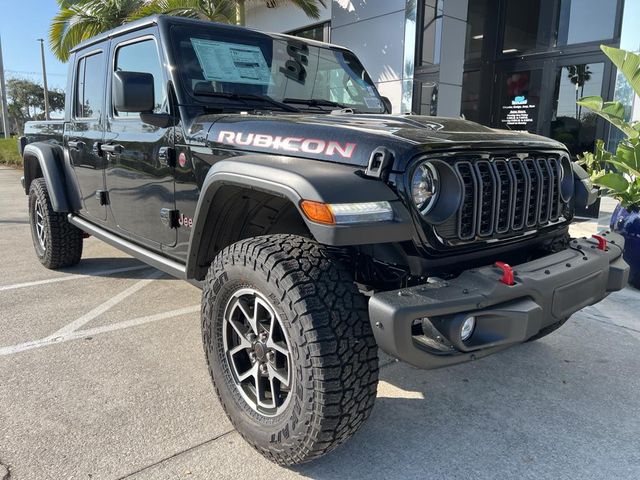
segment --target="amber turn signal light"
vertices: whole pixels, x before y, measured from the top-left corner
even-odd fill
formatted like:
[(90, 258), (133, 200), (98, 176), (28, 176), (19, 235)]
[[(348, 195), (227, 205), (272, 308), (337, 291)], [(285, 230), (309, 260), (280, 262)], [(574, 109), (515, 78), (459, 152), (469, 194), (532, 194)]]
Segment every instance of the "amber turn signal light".
[(307, 200), (303, 200), (300, 205), (305, 215), (311, 220), (315, 222), (327, 224), (334, 224), (336, 223), (334, 215), (328, 205), (323, 203)]

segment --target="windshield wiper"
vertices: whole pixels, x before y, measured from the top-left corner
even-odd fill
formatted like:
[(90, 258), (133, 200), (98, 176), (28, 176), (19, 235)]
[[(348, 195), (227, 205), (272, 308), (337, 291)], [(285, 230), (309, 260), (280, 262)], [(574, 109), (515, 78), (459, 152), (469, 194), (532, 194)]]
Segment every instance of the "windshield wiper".
[(290, 98), (286, 98), (282, 100), (285, 103), (299, 104), (303, 104), (311, 106), (323, 106), (339, 108), (343, 109), (350, 108), (342, 104), (328, 100), (324, 99), (310, 99)]
[(276, 100), (268, 96), (250, 94), (236, 93), (220, 92), (197, 90), (193, 94), (198, 96), (217, 97), (224, 98), (236, 101), (256, 100), (264, 102), (280, 108), (286, 111), (293, 112), (300, 112), (300, 109)]

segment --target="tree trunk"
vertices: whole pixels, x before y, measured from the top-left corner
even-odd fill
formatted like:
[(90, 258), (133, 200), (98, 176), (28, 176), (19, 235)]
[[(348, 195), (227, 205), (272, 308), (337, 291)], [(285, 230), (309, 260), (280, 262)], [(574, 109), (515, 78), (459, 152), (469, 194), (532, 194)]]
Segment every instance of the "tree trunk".
[(245, 25), (246, 20), (245, 16), (246, 12), (246, 4), (245, 0), (237, 0), (236, 5), (236, 24), (243, 26)]

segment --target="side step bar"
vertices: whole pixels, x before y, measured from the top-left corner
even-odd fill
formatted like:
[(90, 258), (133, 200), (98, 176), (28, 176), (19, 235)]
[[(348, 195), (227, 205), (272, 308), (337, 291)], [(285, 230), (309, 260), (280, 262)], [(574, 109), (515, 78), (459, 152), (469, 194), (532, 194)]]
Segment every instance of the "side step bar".
[(68, 214), (68, 221), (80, 229), (142, 261), (143, 262), (179, 279), (186, 279), (186, 270), (185, 266), (177, 262), (173, 261), (147, 250), (142, 247), (115, 235), (91, 223), (72, 214)]

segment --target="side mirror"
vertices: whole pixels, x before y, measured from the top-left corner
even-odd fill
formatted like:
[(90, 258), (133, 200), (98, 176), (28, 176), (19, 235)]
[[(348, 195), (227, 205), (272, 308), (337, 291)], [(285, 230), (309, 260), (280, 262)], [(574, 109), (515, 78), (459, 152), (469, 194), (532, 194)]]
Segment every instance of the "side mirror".
[(153, 111), (155, 107), (154, 79), (152, 74), (137, 72), (115, 71), (113, 79), (113, 103), (116, 110), (122, 112), (148, 113)]
[(393, 113), (392, 112), (392, 104), (389, 98), (385, 96), (381, 96), (381, 100), (385, 108), (385, 112), (389, 114)]

